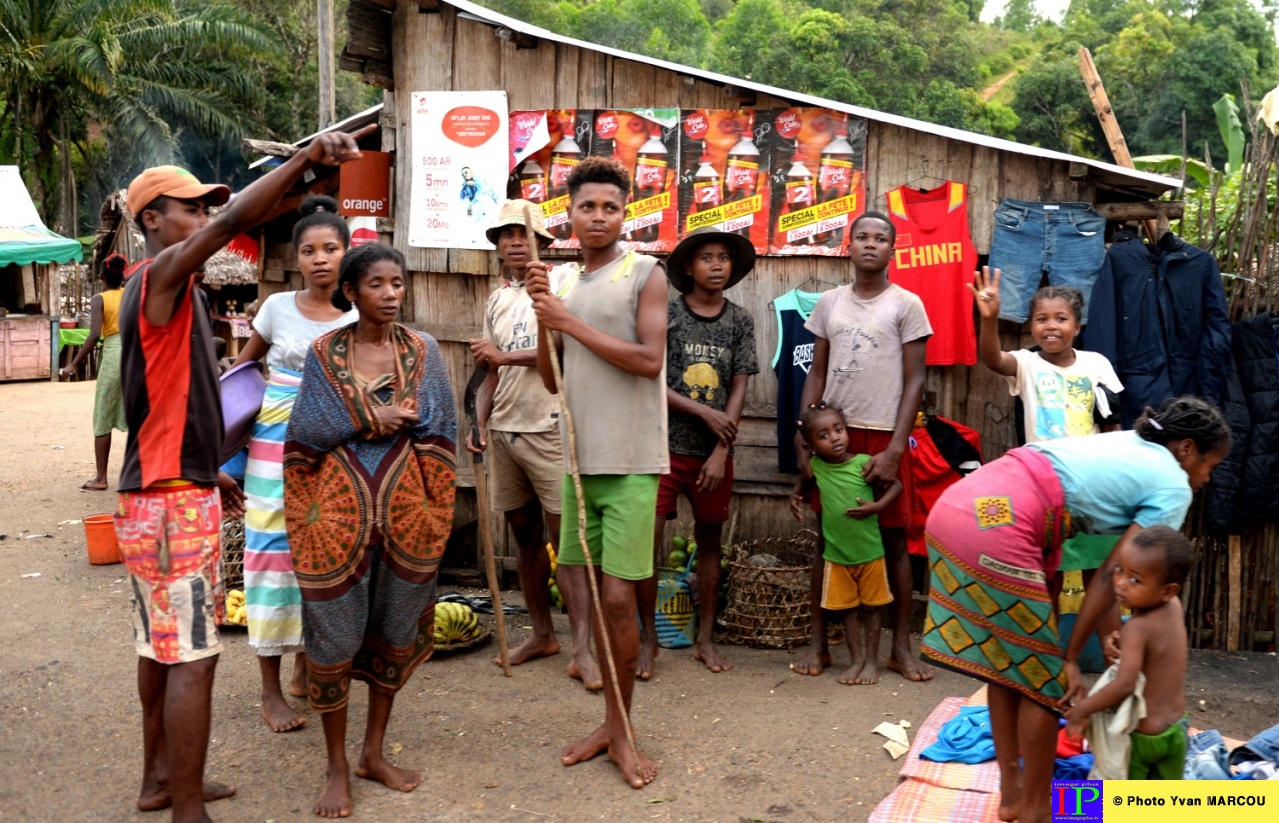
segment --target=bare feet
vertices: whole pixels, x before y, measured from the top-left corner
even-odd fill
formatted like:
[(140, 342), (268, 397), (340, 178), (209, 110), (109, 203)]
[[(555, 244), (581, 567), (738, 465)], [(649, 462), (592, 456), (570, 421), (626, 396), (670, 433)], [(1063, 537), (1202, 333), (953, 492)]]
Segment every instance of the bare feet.
[(838, 678), (838, 682), (845, 685), (872, 685), (879, 682), (879, 670), (875, 661), (868, 659), (864, 661), (854, 661), (850, 668)]
[(380, 754), (376, 759), (367, 759), (362, 757), (355, 770), (358, 777), (380, 782), (392, 789), (403, 792), (411, 792), (421, 783), (422, 778), (419, 772), (400, 768), (394, 766)]
[(86, 482), (80, 486), (80, 490), (91, 491), (106, 491), (108, 488), (108, 483), (104, 480), (94, 479)]
[(295, 657), (292, 679), (289, 686), (289, 692), (292, 696), (300, 698), (307, 696), (308, 692), (307, 685), (308, 685), (305, 653), (299, 653)]
[(576, 655), (567, 666), (567, 672), (569, 676), (582, 682), (583, 686), (589, 691), (598, 691), (603, 689), (604, 683), (597, 663), (588, 651), (581, 660)]
[(336, 772), (332, 771), (328, 772), (325, 785), (320, 797), (313, 810), (318, 817), (334, 819), (350, 817), (352, 805), (349, 776), (345, 769)]
[[(533, 635), (517, 648), (509, 652), (509, 661), (511, 666), (516, 666), (534, 659), (557, 654), (560, 649), (560, 644), (553, 636), (548, 639), (543, 639)], [(500, 653), (493, 661), (496, 665), (501, 665)]]
[(275, 732), (280, 733), (299, 729), (305, 725), (305, 719), (297, 714), (285, 701), (280, 693), (262, 696), (262, 715), (268, 726)]
[(639, 789), (653, 781), (657, 774), (657, 766), (628, 741), (624, 735), (619, 739), (611, 740), (608, 746), (609, 757), (617, 766), (624, 780), (634, 789)]
[(815, 676), (820, 675), (825, 668), (831, 664), (832, 660), (828, 650), (818, 651), (811, 646), (807, 652), (798, 662), (792, 664), (793, 671), (798, 674)]
[(733, 669), (733, 664), (730, 660), (719, 653), (711, 641), (695, 644), (693, 656), (696, 660), (703, 662), (707, 669), (714, 673), (724, 672)]
[(636, 678), (646, 681), (652, 678), (655, 661), (660, 651), (655, 636), (651, 640), (647, 636), (641, 640), (636, 669)]
[(897, 672), (907, 679), (914, 682), (923, 682), (933, 679), (935, 672), (931, 667), (921, 661), (910, 656), (908, 652), (901, 654), (895, 649), (888, 660), (887, 667), (890, 671)]
[[(152, 788), (144, 788), (138, 799), (137, 804), (140, 811), (155, 811), (168, 808), (172, 805), (172, 801), (167, 782)], [(213, 782), (205, 782), (202, 789), (203, 801), (208, 803), (234, 796), (238, 792), (235, 787)]]
[(570, 744), (564, 749), (561, 755), (561, 761), (564, 766), (571, 766), (592, 759), (607, 750), (609, 746), (609, 730), (607, 725), (601, 725), (588, 736)]

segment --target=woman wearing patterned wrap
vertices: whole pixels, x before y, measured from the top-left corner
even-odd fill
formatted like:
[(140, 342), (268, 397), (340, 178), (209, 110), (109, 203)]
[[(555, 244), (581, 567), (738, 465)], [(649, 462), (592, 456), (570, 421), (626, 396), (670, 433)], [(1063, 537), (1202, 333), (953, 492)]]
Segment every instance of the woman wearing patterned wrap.
[(433, 650), (435, 578), (453, 518), (456, 421), (452, 394), (436, 340), (394, 322), (404, 293), (404, 260), (398, 251), (373, 243), (349, 252), (343, 259), (333, 305), (346, 311), (354, 302), (360, 320), (317, 339), (307, 357), (298, 396), (289, 424), (284, 462), (286, 519), (292, 559), (302, 595), (304, 640), (308, 655), (308, 697), (312, 709), (322, 714), (328, 757), (327, 782), (314, 812), (324, 818), (350, 815), (351, 799), (345, 747), (347, 703), (352, 678), (369, 683), (368, 725), (356, 774), (407, 793), (421, 783), (419, 773), (392, 766), (381, 750), (395, 694)]
[[(1180, 528), (1195, 491), (1202, 487), (1230, 448), (1230, 430), (1218, 410), (1200, 399), (1188, 397), (1166, 400), (1157, 411), (1148, 408), (1134, 430), (1044, 441), (1013, 450), (947, 489), (929, 514), (926, 528), (931, 580), (922, 654), (931, 661), (988, 682), (993, 740), (1001, 775), (1000, 820), (1049, 821), (1058, 710), (1085, 689), (1076, 661), (1086, 640), (1106, 612), (1117, 609), (1112, 590), (1116, 558), (1134, 534), (1154, 524)], [(1067, 649), (1063, 654), (1047, 582), (1060, 563), (1062, 542), (1073, 532), (1123, 535), (1089, 586)]]

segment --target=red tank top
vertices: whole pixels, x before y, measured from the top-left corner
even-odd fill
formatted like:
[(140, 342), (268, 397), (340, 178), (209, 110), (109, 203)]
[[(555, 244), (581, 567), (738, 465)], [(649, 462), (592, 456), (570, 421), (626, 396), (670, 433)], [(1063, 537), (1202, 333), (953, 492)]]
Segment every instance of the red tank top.
[(972, 296), (964, 284), (972, 281), (978, 257), (968, 228), (967, 189), (965, 184), (949, 181), (942, 186), (923, 192), (903, 186), (888, 192), (889, 215), (897, 232), (895, 250), (889, 269), (889, 280), (920, 296), (934, 332), (926, 345), (926, 364), (931, 365), (975, 365), (977, 344), (972, 314), (973, 310)]

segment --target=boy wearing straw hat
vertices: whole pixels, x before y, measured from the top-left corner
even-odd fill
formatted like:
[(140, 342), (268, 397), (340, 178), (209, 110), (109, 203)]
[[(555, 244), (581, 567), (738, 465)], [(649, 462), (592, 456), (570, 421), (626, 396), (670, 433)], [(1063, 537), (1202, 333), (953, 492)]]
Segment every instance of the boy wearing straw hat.
[[(725, 291), (740, 282), (754, 267), (756, 253), (750, 241), (741, 235), (705, 228), (690, 233), (672, 252), (667, 262), (669, 280), (679, 293), (668, 301), (666, 388), (671, 472), (660, 477), (654, 539), (655, 554), (661, 558), (665, 522), (675, 518), (679, 496), (686, 496), (694, 514), (699, 592), (699, 622), (693, 655), (715, 674), (732, 668), (732, 663), (713, 646), (712, 635), (718, 602), (723, 524), (728, 520), (733, 484), (733, 446), (750, 376), (758, 373), (753, 318), (746, 310), (725, 298)], [(639, 605), (644, 635), (638, 662), (638, 677), (650, 679), (658, 649), (655, 622), (657, 579), (655, 574), (639, 586)]]
[[(544, 546), (543, 523), (553, 546), (558, 550), (561, 512), (561, 485), (564, 477), (558, 401), (545, 387), (537, 371), (538, 323), (524, 280), (526, 264), (531, 260), (530, 241), (524, 223), (526, 206), (536, 242), (544, 249), (554, 238), (544, 227), (542, 207), (521, 199), (504, 202), (497, 221), (485, 234), (496, 247), (506, 284), (489, 295), (485, 310), (485, 337), (469, 341), (476, 362), (490, 369), (476, 396), (476, 418), (481, 440), (478, 449), (468, 438), (466, 448), (476, 454), (490, 447), (491, 510), (503, 513), (516, 539), (519, 578), (534, 634), (510, 655), (511, 666), (558, 653), (560, 647), (554, 632), (547, 581), (551, 576), (551, 561)], [(575, 651), (567, 672), (593, 691), (604, 686), (590, 648), (590, 595), (582, 568), (566, 566), (556, 579), (568, 605)]]

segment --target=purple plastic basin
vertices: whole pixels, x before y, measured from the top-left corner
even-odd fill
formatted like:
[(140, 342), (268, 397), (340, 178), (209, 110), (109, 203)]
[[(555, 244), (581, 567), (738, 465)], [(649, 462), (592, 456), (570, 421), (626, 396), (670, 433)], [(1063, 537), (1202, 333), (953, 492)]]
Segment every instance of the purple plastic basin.
[(247, 445), (250, 440), (255, 420), (261, 409), (267, 384), (263, 374), (263, 365), (256, 361), (249, 361), (226, 372), (220, 377), (222, 410), (224, 422), (224, 441), (220, 461), (225, 463)]

